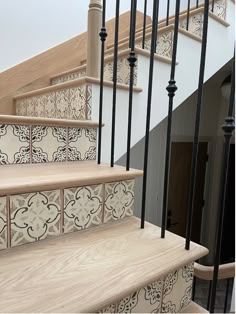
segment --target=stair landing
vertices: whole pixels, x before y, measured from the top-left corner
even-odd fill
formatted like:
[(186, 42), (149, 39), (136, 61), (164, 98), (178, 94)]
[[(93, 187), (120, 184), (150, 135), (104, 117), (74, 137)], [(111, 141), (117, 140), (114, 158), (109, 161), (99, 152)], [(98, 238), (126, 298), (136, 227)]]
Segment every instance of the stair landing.
[(150, 283), (162, 278), (171, 272), (207, 254), (208, 250), (196, 244), (192, 243), (190, 252), (184, 249), (184, 239), (168, 232), (164, 240), (160, 238), (160, 228), (146, 222), (144, 230), (140, 228), (140, 220), (135, 217), (129, 217), (117, 222), (103, 225), (77, 233), (73, 233), (36, 243), (14, 248), (0, 252), (0, 308), (2, 312), (70, 313), (81, 312), (94, 312), (116, 302)]

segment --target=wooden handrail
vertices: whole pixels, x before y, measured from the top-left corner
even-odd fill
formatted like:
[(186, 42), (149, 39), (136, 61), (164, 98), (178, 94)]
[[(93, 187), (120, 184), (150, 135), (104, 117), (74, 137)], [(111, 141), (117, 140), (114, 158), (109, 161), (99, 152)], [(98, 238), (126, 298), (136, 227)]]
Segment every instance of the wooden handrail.
[[(207, 280), (209, 281), (213, 279), (213, 276), (214, 266), (205, 266), (198, 263), (194, 263), (194, 276), (200, 279)], [(235, 275), (235, 262), (231, 262), (233, 263), (221, 264), (219, 267), (218, 279), (224, 279), (233, 278)]]

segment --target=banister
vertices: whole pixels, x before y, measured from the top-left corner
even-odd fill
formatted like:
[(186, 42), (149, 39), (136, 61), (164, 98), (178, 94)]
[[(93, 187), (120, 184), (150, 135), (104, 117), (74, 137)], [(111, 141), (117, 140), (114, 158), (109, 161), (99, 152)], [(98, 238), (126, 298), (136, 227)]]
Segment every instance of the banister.
[[(194, 276), (200, 279), (207, 280), (209, 281), (213, 279), (213, 274), (214, 266), (205, 266), (195, 262), (194, 265)], [(233, 278), (235, 275), (235, 262), (231, 262), (233, 263), (222, 264), (219, 266), (219, 270), (218, 279), (224, 279)]]

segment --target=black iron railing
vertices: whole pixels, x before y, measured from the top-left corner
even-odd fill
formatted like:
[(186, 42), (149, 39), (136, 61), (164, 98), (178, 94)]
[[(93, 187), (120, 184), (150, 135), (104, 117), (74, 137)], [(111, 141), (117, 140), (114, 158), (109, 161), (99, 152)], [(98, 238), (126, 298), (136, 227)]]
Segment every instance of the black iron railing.
[(186, 242), (185, 246), (186, 250), (190, 250), (190, 244), (192, 228), (192, 222), (194, 202), (194, 197), (196, 180), (197, 162), (198, 151), (199, 135), (201, 116), (201, 112), (203, 100), (204, 78), (205, 70), (206, 56), (207, 44), (208, 26), (209, 4), (209, 0), (205, 0), (204, 9), (203, 33), (200, 65), (199, 78), (197, 94), (197, 101), (195, 123), (193, 149), (191, 167), (190, 185), (189, 194), (188, 208), (186, 230)]
[(168, 184), (169, 173), (170, 159), (171, 137), (172, 118), (173, 104), (175, 93), (177, 89), (175, 78), (176, 61), (177, 55), (178, 36), (179, 24), (180, 1), (181, 0), (176, 0), (175, 21), (174, 35), (173, 44), (172, 61), (171, 66), (171, 70), (169, 84), (166, 89), (167, 89), (169, 98), (168, 115), (167, 131), (166, 148), (165, 166), (164, 179), (164, 188), (163, 199), (162, 214), (161, 237), (164, 238), (165, 236), (166, 223), (167, 207)]
[(112, 120), (111, 141), (111, 159), (110, 164), (112, 168), (114, 165), (115, 142), (116, 121), (116, 112), (117, 92), (117, 74), (118, 54), (118, 50), (119, 30), (119, 20), (120, 4), (120, 0), (116, 0), (116, 5), (115, 22), (115, 26), (114, 47), (114, 51), (113, 72), (113, 91), (112, 112)]
[[(201, 113), (203, 105), (204, 81), (207, 49), (208, 27), (209, 10), (214, 13), (215, 1), (205, 0), (203, 6), (196, 0), (196, 4), (194, 8), (203, 7), (203, 12), (202, 39), (197, 96), (193, 143), (187, 214), (186, 221), (186, 238), (185, 249), (190, 250), (196, 179), (198, 156), (199, 137), (201, 122)], [(209, 282), (209, 291), (207, 308), (210, 312), (214, 312), (216, 293), (216, 287), (218, 276), (221, 248), (223, 223), (224, 219), (225, 198), (228, 166), (230, 142), (234, 129), (234, 116), (233, 118), (235, 83), (235, 62), (234, 60), (232, 76), (232, 85), (228, 115), (223, 126), (225, 140), (222, 167), (220, 210), (217, 225), (215, 257), (213, 278)], [(175, 94), (177, 90), (175, 78), (178, 44), (178, 39), (180, 16), (180, 0), (175, 0), (175, 15), (171, 19), (171, 23), (174, 23), (174, 33), (173, 37), (171, 66), (169, 83), (166, 89), (168, 93), (167, 135), (166, 139), (162, 210), (161, 233), (161, 238), (165, 238), (170, 166), (171, 148), (172, 118)], [(154, 63), (157, 46), (157, 40), (159, 24), (159, 0), (153, 0), (153, 4), (151, 32), (151, 42), (149, 66), (149, 73), (147, 89), (147, 100), (144, 157), (143, 171), (144, 169), (142, 194), (141, 229), (145, 226), (146, 199), (147, 191), (150, 126), (152, 106), (163, 105), (158, 103), (158, 99), (152, 100), (152, 93), (155, 83), (153, 77), (155, 63)], [(137, 0), (131, 0), (129, 43), (127, 42), (130, 50), (128, 59), (129, 65), (129, 89), (128, 112), (126, 164), (126, 170), (130, 171), (130, 159), (132, 132), (132, 123), (133, 97), (135, 68), (137, 60), (135, 50), (136, 26)], [(117, 74), (118, 58), (120, 1), (116, 0), (114, 40), (113, 83), (112, 113), (111, 134), (111, 159), (110, 166), (114, 166), (116, 120), (117, 86)], [(103, 9), (102, 26), (100, 34), (101, 42), (101, 61), (100, 84), (99, 113), (98, 159), (98, 163), (101, 164), (102, 125), (104, 70), (104, 61), (105, 43), (107, 35), (105, 22), (106, 14), (106, 1), (103, 0)], [(147, 0), (144, 0), (143, 5), (144, 11), (142, 28), (138, 32), (142, 31), (142, 49), (148, 49), (145, 47), (146, 35), (146, 28), (150, 29), (150, 25), (147, 25)], [(190, 29), (191, 1), (187, 0), (187, 9), (183, 15), (186, 19), (186, 31)], [(170, 10), (171, 4), (170, 0), (166, 0), (166, 16), (162, 22), (166, 25), (170, 25)], [(229, 288), (229, 281), (227, 280), (225, 301), (224, 307), (226, 312)], [(196, 278), (194, 278), (193, 291), (193, 299), (195, 294), (195, 288)]]
[(103, 0), (103, 4), (102, 21), (102, 26), (100, 34), (101, 44), (101, 60), (100, 79), (100, 89), (99, 108), (99, 122), (98, 141), (98, 164), (102, 163), (101, 162), (101, 156), (102, 136), (102, 125), (103, 105), (103, 93), (104, 73), (104, 61), (105, 43), (107, 35), (105, 24), (106, 18), (106, 0)]
[(144, 159), (144, 168), (143, 166), (144, 172), (143, 178), (142, 201), (141, 224), (141, 228), (144, 228), (145, 218), (146, 204), (147, 182), (148, 161), (149, 149), (149, 139), (150, 125), (151, 111), (152, 97), (153, 79), (154, 57), (156, 46), (156, 42), (158, 27), (158, 22), (157, 24), (159, 12), (159, 0), (156, 1), (153, 1), (153, 8), (152, 27), (151, 44), (150, 59), (149, 70), (148, 93), (147, 105), (146, 124), (145, 140)]

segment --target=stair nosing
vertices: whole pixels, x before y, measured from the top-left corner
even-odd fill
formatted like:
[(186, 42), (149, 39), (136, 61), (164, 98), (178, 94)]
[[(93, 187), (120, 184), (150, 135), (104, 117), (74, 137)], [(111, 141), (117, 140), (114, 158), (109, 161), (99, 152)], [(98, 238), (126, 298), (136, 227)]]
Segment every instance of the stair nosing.
[[(126, 171), (126, 167), (116, 166), (112, 168), (107, 164), (98, 165), (94, 159), (93, 161), (84, 161), (74, 162), (70, 161), (64, 162), (59, 162), (40, 164), (2, 165), (2, 182), (0, 181), (0, 196), (12, 195), (42, 191), (68, 188), (106, 183), (128, 180), (143, 176), (143, 170), (130, 169), (130, 171)], [(13, 178), (11, 178), (11, 172), (13, 172)], [(89, 174), (87, 170), (92, 170)], [(19, 171), (17, 174), (17, 166)], [(34, 172), (37, 170), (39, 174)]]
[[(54, 126), (83, 127), (96, 128), (100, 125), (97, 121), (85, 120), (78, 120), (64, 119), (50, 118), (36, 117), (22, 116), (4, 115), (0, 115), (0, 124), (14, 124), (23, 125), (21, 124), (28, 125), (41, 125)], [(104, 126), (104, 124), (101, 125)]]
[[(30, 98), (44, 93), (51, 92), (71, 87), (76, 87), (86, 83), (100, 85), (100, 79), (86, 76), (75, 80), (71, 80), (69, 81), (49, 86), (44, 88), (38, 89), (28, 92), (14, 96), (13, 99), (15, 101)], [(117, 83), (117, 89), (120, 89), (129, 90), (129, 86), (124, 84)], [(113, 87), (113, 82), (104, 80), (104, 86), (111, 87)], [(143, 90), (142, 88), (134, 86), (133, 89), (134, 92), (142, 92)]]

